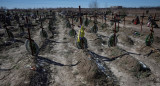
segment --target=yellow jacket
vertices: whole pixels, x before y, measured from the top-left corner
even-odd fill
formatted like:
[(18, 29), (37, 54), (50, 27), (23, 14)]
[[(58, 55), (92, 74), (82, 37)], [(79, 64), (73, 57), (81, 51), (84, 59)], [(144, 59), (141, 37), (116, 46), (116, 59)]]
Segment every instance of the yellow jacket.
[(84, 27), (82, 26), (81, 25), (81, 29), (80, 29), (78, 34), (78, 38), (77, 42), (80, 42), (80, 36), (81, 38), (84, 37), (85, 33), (84, 31)]

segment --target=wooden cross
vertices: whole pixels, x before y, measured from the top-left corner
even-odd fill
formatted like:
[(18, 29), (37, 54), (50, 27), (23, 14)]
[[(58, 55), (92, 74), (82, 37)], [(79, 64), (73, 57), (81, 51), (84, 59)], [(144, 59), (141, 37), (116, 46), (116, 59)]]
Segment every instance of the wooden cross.
[(88, 13), (87, 12), (83, 14), (87, 16), (84, 16), (87, 18), (88, 17)]
[(120, 19), (118, 18), (117, 20), (118, 15), (116, 13), (114, 17), (111, 21), (110, 19), (110, 21), (115, 23), (115, 28), (114, 32), (116, 32), (116, 24), (118, 21), (118, 31), (119, 29), (119, 23)]
[[(81, 13), (81, 7), (79, 5), (79, 14), (78, 15), (80, 19), (80, 25), (82, 28), (82, 18), (80, 18), (84, 15)], [(83, 39), (81, 43), (83, 43), (81, 45), (83, 50), (85, 48), (84, 45), (84, 41)]]
[(112, 11), (112, 15), (111, 13), (112, 17), (112, 20), (114, 18), (113, 15), (114, 15)]
[(26, 38), (30, 41), (30, 46), (32, 54), (32, 57), (34, 55), (32, 45), (32, 41), (35, 41), (31, 39), (30, 30), (28, 26), (28, 17), (26, 17), (26, 21), (28, 29), (28, 36), (30, 37)]
[[(154, 32), (153, 27), (153, 23), (151, 26), (150, 32), (151, 30), (151, 34)], [(160, 20), (156, 20), (156, 12), (153, 19), (153, 21), (158, 21)], [(151, 21), (151, 23), (152, 23), (152, 22)]]
[(153, 20), (155, 21), (159, 21), (160, 20), (156, 20), (156, 12)]
[[(121, 20), (117, 19), (116, 20), (116, 16), (114, 16), (114, 19), (110, 20), (110, 21), (115, 23), (115, 27), (113, 31), (114, 31), (114, 37), (116, 40), (116, 32), (117, 34), (116, 27), (116, 22), (119, 22)], [(116, 45), (115, 42), (114, 45)], [(119, 31), (119, 28), (118, 29)]]
[(106, 23), (106, 19), (107, 11), (104, 16), (105, 18), (105, 25)]
[(104, 15), (102, 13), (102, 24), (103, 22)]
[(119, 11), (119, 15), (117, 16), (122, 17), (120, 16), (124, 17), (124, 26), (125, 24), (125, 17), (128, 15), (121, 15)]
[[(115, 15), (114, 17), (115, 18), (109, 21), (114, 22), (115, 26), (114, 32), (117, 33), (116, 30), (116, 23), (120, 21), (118, 18), (117, 20)], [(118, 29), (119, 29), (119, 28), (118, 27)]]
[(77, 15), (72, 14), (74, 13), (72, 11), (71, 16), (69, 15), (65, 15), (68, 17), (66, 18), (71, 18), (72, 20), (72, 25), (71, 23), (72, 26), (72, 30), (75, 25), (73, 23), (73, 18)]
[(78, 15), (80, 19), (80, 25), (82, 25), (82, 18), (83, 14), (81, 12), (81, 7), (79, 5), (79, 14)]
[(92, 17), (94, 17), (94, 24), (96, 24), (97, 18), (98, 17), (96, 11)]
[(37, 17), (39, 13), (39, 12), (37, 9)]
[[(118, 15), (117, 14), (114, 16), (120, 20), (120, 11)], [(118, 22), (118, 31), (119, 29), (119, 20)]]
[(144, 17), (147, 17), (145, 16), (144, 15), (144, 12), (142, 16), (139, 16), (142, 18), (141, 23), (141, 31), (142, 33), (142, 29), (143, 21)]
[(4, 28), (5, 28), (9, 38), (10, 38), (9, 34), (8, 30), (9, 31), (6, 24), (5, 23)]
[(102, 23), (103, 23), (104, 15), (105, 15), (103, 11), (100, 15), (102, 19)]
[(71, 15), (72, 22), (71, 26), (72, 24), (72, 30), (75, 25), (73, 24), (73, 20), (74, 16), (72, 11), (72, 17)]
[(41, 21), (40, 29), (41, 27), (43, 31), (44, 28), (43, 27), (41, 16), (40, 14), (40, 23)]

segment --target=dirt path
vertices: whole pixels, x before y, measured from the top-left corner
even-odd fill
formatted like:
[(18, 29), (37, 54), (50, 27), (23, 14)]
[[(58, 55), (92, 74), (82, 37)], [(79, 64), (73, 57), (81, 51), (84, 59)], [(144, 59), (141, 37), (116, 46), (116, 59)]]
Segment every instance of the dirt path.
[(63, 22), (61, 18), (57, 17), (60, 22), (59, 21), (57, 30), (59, 34), (58, 35), (55, 39), (54, 37), (54, 41), (58, 42), (60, 43), (54, 43), (54, 42), (49, 46), (55, 46), (50, 50), (51, 51), (47, 53), (49, 54), (45, 54), (41, 55), (41, 53), (39, 56), (45, 57), (49, 59), (58, 63), (60, 64), (55, 65), (51, 65), (51, 66), (50, 70), (51, 68), (52, 74), (51, 72), (50, 86), (77, 86), (82, 83), (81, 80), (77, 79), (77, 78), (74, 74), (74, 67), (76, 66), (72, 66), (72, 64), (76, 64), (78, 62), (75, 58), (74, 53), (76, 52), (76, 48), (72, 47), (72, 45), (73, 44), (69, 43), (69, 38), (67, 33), (66, 32), (68, 28), (63, 28)]

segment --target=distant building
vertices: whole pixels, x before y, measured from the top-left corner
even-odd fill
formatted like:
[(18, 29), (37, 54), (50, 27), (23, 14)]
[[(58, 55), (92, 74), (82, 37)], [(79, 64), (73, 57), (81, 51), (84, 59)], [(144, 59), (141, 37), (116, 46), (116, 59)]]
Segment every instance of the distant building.
[(109, 8), (116, 9), (122, 9), (124, 7), (120, 6), (112, 6)]

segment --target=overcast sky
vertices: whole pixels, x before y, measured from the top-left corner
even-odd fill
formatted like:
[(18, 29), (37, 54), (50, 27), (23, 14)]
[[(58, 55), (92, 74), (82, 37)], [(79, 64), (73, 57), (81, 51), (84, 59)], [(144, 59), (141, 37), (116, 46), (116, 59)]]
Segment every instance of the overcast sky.
[[(78, 7), (80, 4), (82, 8), (88, 8), (90, 3), (96, 0), (0, 0), (0, 6), (3, 6), (9, 8), (35, 8), (50, 7), (54, 8), (61, 7), (74, 7), (78, 8)], [(132, 7), (150, 6), (160, 6), (160, 0), (97, 0), (98, 6), (98, 7), (103, 8), (113, 6), (117, 6)]]

